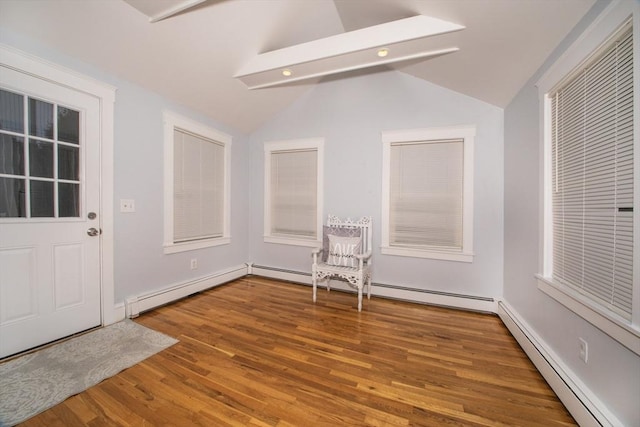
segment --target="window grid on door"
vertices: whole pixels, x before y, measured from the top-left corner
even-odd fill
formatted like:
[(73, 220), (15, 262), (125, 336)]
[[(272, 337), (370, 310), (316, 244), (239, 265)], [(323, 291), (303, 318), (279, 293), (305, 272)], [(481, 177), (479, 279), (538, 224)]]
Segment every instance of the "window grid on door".
[(80, 216), (80, 196), (81, 192), (80, 169), (81, 150), (80, 131), (81, 112), (62, 105), (0, 88), (0, 219), (11, 218), (71, 218)]

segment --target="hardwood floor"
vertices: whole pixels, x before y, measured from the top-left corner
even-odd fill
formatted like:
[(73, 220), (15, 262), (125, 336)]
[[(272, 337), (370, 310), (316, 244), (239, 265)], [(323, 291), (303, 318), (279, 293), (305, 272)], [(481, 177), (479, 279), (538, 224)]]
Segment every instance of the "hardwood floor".
[(27, 426), (123, 425), (282, 426), (500, 426), (504, 425), (533, 426), (576, 425), (572, 418), (496, 316), (374, 298), (363, 303), (363, 312), (356, 312), (356, 295), (320, 289), (316, 305), (311, 302), (311, 288), (255, 277), (248, 277), (141, 315), (136, 322), (179, 339), (178, 344), (23, 423)]

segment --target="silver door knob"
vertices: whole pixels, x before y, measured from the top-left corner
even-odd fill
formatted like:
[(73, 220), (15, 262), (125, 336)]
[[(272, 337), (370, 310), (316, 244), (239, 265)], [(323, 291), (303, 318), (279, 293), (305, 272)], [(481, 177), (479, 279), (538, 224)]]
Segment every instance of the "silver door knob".
[(100, 234), (100, 231), (97, 229), (92, 227), (87, 230), (87, 234), (90, 236), (96, 236)]

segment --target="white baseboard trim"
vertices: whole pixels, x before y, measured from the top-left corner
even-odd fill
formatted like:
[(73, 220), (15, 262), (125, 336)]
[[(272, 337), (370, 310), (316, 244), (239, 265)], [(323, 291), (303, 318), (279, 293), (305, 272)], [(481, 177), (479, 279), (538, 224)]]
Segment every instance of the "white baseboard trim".
[(125, 316), (130, 318), (135, 317), (142, 313), (178, 300), (185, 297), (234, 280), (243, 277), (247, 275), (247, 265), (243, 264), (213, 274), (171, 286), (162, 290), (147, 294), (136, 296), (128, 297), (123, 305), (125, 312)]
[(256, 265), (252, 265), (250, 273), (251, 274), (264, 277), (282, 280), (297, 283), (311, 285), (311, 275), (305, 273), (282, 269)]
[(458, 309), (491, 313), (496, 313), (496, 304), (493, 298), (489, 298), (458, 294), (414, 289), (390, 285), (373, 283), (372, 288), (372, 294), (381, 297), (431, 305), (441, 306)]
[(110, 319), (111, 321), (108, 323), (105, 322), (102, 326), (107, 326), (110, 324), (116, 323), (125, 319), (126, 317), (126, 310), (124, 302), (121, 302), (116, 304), (115, 305), (111, 314)]
[(498, 315), (541, 374), (554, 391), (565, 406), (581, 427), (594, 426), (622, 426), (619, 420), (608, 409), (564, 363), (553, 350), (549, 348), (546, 344), (506, 301), (498, 301)]
[[(402, 300), (411, 302), (450, 307), (460, 309), (496, 313), (496, 302), (491, 298), (487, 298), (422, 290), (384, 284), (372, 283), (371, 295), (385, 298)], [(309, 285), (312, 284), (310, 274), (288, 270), (256, 265), (251, 265), (251, 273), (260, 276), (282, 280)], [(355, 290), (346, 283), (339, 280), (333, 280), (331, 284), (331, 289), (349, 292), (355, 292)], [(319, 284), (320, 288), (324, 287), (324, 284)]]
[[(311, 276), (307, 273), (256, 265), (246, 263), (211, 275), (175, 285), (165, 289), (151, 293), (128, 297), (125, 301), (115, 305), (111, 318), (116, 322), (126, 318), (136, 317), (141, 313), (172, 302), (201, 291), (223, 284), (250, 274), (302, 284), (311, 286)], [(468, 310), (496, 313), (496, 304), (493, 299), (418, 290), (390, 285), (373, 283), (372, 288), (372, 295), (380, 297)], [(333, 280), (331, 285), (332, 289), (349, 292), (356, 292), (347, 284), (338, 280)]]

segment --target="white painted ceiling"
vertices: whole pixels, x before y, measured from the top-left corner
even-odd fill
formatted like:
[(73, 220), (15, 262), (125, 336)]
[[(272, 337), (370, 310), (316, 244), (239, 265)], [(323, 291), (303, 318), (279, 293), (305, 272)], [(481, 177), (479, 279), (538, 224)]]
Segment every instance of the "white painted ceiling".
[[(112, 74), (142, 86), (244, 132), (253, 131), (322, 79), (311, 80), (266, 89), (250, 90), (234, 76), (249, 60), (258, 54), (395, 20), (421, 14), (464, 25), (465, 30), (434, 37), (434, 47), (441, 45), (460, 47), (458, 52), (432, 58), (386, 66), (500, 107), (505, 107), (551, 52), (596, 0), (207, 0), (166, 19), (150, 24), (149, 18), (190, 0), (0, 0), (0, 28), (25, 35), (57, 50), (103, 69)], [(366, 72), (377, 72), (383, 67), (376, 67)]]

